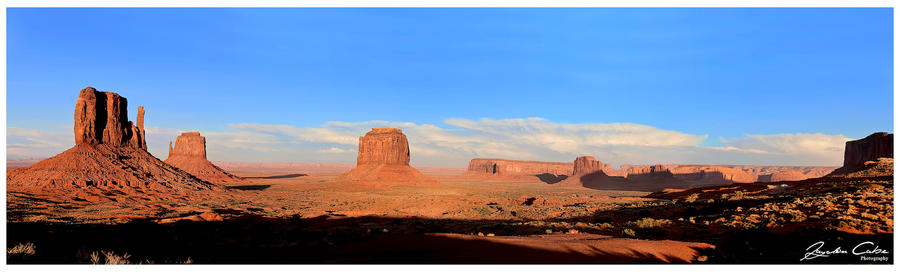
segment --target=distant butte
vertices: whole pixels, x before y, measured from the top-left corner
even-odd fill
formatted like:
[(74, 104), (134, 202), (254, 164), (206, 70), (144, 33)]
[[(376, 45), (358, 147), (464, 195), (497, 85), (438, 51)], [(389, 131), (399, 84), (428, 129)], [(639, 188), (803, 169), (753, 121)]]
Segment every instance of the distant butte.
[(619, 185), (621, 190), (639, 188), (643, 189), (664, 188), (670, 186), (680, 188), (721, 184), (763, 182), (791, 180), (801, 180), (810, 178), (821, 177), (835, 169), (834, 167), (790, 166), (753, 166), (731, 165), (691, 165), (669, 164), (643, 165), (621, 165), (618, 169), (614, 169), (590, 156), (580, 156), (573, 162), (550, 162), (476, 158), (471, 160), (465, 176), (469, 178), (485, 178), (515, 181), (538, 181), (565, 186), (581, 186), (600, 189), (616, 189)]
[(400, 129), (394, 128), (374, 128), (364, 136), (359, 138), (357, 165), (354, 169), (337, 177), (336, 180), (347, 183), (380, 187), (389, 187), (397, 185), (438, 185), (439, 183), (425, 176), (409, 165), (410, 153), (407, 139)]
[(237, 182), (243, 179), (227, 172), (208, 161), (206, 154), (206, 140), (198, 131), (193, 132), (186, 132), (177, 137), (173, 148), (172, 142), (169, 143), (169, 154), (165, 162), (187, 172), (204, 181), (215, 183), (220, 183)]

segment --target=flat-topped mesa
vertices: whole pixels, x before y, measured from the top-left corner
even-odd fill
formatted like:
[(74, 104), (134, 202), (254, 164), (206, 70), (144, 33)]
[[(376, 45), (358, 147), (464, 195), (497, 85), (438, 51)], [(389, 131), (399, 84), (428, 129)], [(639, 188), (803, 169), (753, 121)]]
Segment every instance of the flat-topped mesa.
[(359, 138), (359, 146), (357, 162), (357, 166), (366, 165), (409, 165), (410, 155), (408, 141), (402, 130), (395, 128), (374, 128), (364, 136)]
[(409, 165), (410, 157), (410, 152), (407, 138), (400, 129), (392, 128), (374, 128), (359, 140), (357, 167), (337, 177), (337, 180), (364, 186), (389, 187), (396, 185), (439, 185), (439, 183), (425, 176)]
[(206, 139), (197, 131), (193, 131), (189, 132), (185, 132), (178, 136), (173, 147), (170, 141), (169, 157), (177, 156), (196, 157), (205, 160), (207, 159), (206, 154)]
[(213, 183), (223, 183), (241, 181), (241, 178), (225, 171), (207, 160), (206, 151), (206, 139), (197, 131), (192, 131), (183, 133), (177, 137), (173, 147), (170, 141), (169, 156), (165, 161), (167, 163), (189, 173), (202, 180)]
[(654, 175), (667, 174), (671, 174), (671, 172), (665, 165), (659, 164), (648, 166), (628, 166), (628, 169), (624, 170), (627, 175), (626, 177), (636, 175)]
[(471, 160), (468, 166), (467, 173), (472, 175), (505, 176), (531, 176), (543, 174), (562, 175), (569, 175), (573, 173), (573, 163), (569, 162), (551, 162), (529, 161), (498, 159), (476, 158)]
[(870, 161), (876, 161), (880, 158), (893, 158), (893, 134), (885, 132), (876, 132), (862, 139), (846, 142), (843, 167), (859, 167), (864, 166), (865, 162)]
[(143, 128), (143, 108), (139, 107), (138, 120), (138, 126), (134, 126), (127, 118), (127, 99), (116, 93), (98, 91), (92, 87), (87, 87), (81, 91), (77, 100), (74, 117), (75, 121), (74, 132), (76, 145), (81, 144), (104, 144), (116, 147), (129, 146), (146, 150), (145, 132)]
[(599, 162), (592, 156), (582, 156), (576, 158), (574, 162), (574, 168), (572, 176), (579, 176), (584, 175), (601, 172), (604, 167), (603, 163)]

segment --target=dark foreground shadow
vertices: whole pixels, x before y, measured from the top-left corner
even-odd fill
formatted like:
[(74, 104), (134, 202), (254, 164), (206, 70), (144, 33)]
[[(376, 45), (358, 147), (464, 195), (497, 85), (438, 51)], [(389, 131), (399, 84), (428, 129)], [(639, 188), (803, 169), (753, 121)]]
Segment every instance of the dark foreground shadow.
[[(359, 264), (456, 264), (479, 263), (509, 264), (514, 263), (550, 264), (569, 263), (661, 263), (678, 259), (671, 256), (631, 250), (618, 251), (590, 246), (588, 250), (557, 250), (477, 239), (462, 235), (437, 235), (433, 233), (494, 233), (499, 236), (543, 234), (547, 226), (511, 225), (509, 221), (368, 217), (331, 217), (274, 219), (242, 214), (239, 218), (217, 222), (182, 221), (170, 224), (160, 224), (141, 221), (123, 224), (7, 223), (7, 248), (29, 242), (35, 245), (35, 255), (8, 257), (8, 264), (69, 264), (90, 263), (90, 253), (103, 250), (129, 254), (133, 263), (146, 261), (158, 264), (183, 262), (188, 259), (200, 264)], [(858, 256), (824, 257), (811, 262), (799, 262), (806, 247), (817, 241), (825, 241), (831, 245), (850, 248), (862, 241), (873, 241), (886, 250), (892, 251), (893, 235), (856, 235), (812, 229), (778, 234), (762, 231), (715, 234), (707, 230), (696, 232), (676, 230), (654, 234), (643, 230), (640, 239), (667, 239), (710, 243), (716, 246), (714, 250), (690, 248), (709, 258), (708, 263), (859, 263)], [(601, 217), (615, 215), (600, 213), (589, 220), (608, 220)]]
[(450, 232), (463, 233), (483, 231), (500, 235), (544, 232), (544, 228), (528, 227), (512, 229), (500, 225), (498, 221), (478, 221), (373, 217), (351, 218), (320, 217), (309, 219), (275, 219), (246, 215), (236, 219), (219, 222), (204, 222), (182, 221), (170, 224), (159, 224), (151, 222), (136, 222), (114, 225), (94, 224), (24, 223), (8, 223), (8, 247), (29, 242), (35, 244), (36, 254), (29, 256), (8, 257), (8, 262), (12, 264), (32, 263), (53, 264), (90, 263), (91, 252), (104, 250), (132, 256), (131, 261), (135, 263), (147, 260), (157, 264), (182, 262), (189, 258), (195, 263), (220, 264), (310, 264), (323, 263), (420, 264), (501, 263), (661, 263), (679, 259), (671, 256), (634, 251), (610, 253), (608, 249), (596, 248), (580, 251), (552, 250), (477, 239), (464, 235), (451, 236), (432, 234)]
[(298, 173), (296, 174), (290, 174), (280, 175), (268, 176), (248, 177), (244, 177), (242, 178), (249, 179), (282, 179), (293, 178), (297, 177), (308, 176), (307, 174)]

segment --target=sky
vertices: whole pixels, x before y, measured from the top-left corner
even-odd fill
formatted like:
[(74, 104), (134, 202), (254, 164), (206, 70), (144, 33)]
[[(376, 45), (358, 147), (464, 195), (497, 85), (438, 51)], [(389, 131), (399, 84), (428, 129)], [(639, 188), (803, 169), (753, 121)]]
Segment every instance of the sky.
[(165, 160), (169, 142), (183, 131), (200, 131), (207, 139), (208, 159), (218, 161), (326, 163), (355, 163), (358, 138), (373, 127), (400, 127), (409, 139), (413, 166), (465, 167), (470, 159), (478, 157), (571, 162), (576, 156), (589, 155), (611, 165), (665, 163), (777, 165), (841, 165), (844, 142), (880, 131), (893, 132), (893, 17), (891, 8), (700, 8), (599, 8), (577, 9), (555, 8), (132, 8), (8, 8), (7, 17), (7, 159), (50, 157), (73, 146), (73, 109), (80, 89), (90, 86), (127, 97), (130, 120), (135, 120), (137, 105), (145, 106), (149, 152)]

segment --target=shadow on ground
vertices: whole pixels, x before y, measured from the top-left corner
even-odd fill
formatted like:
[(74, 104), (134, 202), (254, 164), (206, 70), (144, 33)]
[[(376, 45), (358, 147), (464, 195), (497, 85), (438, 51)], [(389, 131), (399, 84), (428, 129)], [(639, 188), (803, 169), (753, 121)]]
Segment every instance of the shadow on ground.
[(31, 263), (56, 264), (89, 263), (91, 252), (104, 250), (132, 256), (132, 263), (150, 259), (154, 263), (177, 263), (189, 258), (195, 263), (236, 264), (284, 263), (291, 264), (324, 263), (386, 263), (409, 264), (422, 263), (437, 264), (478, 263), (659, 263), (678, 259), (671, 256), (634, 251), (614, 253), (599, 247), (583, 252), (550, 250), (477, 239), (465, 239), (432, 233), (465, 233), (473, 231), (484, 231), (500, 235), (516, 233), (542, 234), (545, 229), (527, 227), (512, 229), (498, 221), (479, 221), (376, 217), (342, 218), (330, 217), (279, 219), (245, 215), (235, 219), (218, 222), (204, 222), (182, 221), (170, 224), (159, 224), (151, 222), (135, 222), (115, 225), (93, 224), (8, 223), (8, 247), (29, 242), (35, 244), (36, 254), (23, 257), (8, 257), (10, 264)]
[[(29, 242), (35, 245), (36, 255), (7, 258), (10, 264), (36, 263), (55, 264), (90, 263), (91, 252), (104, 250), (131, 254), (133, 263), (151, 259), (153, 263), (177, 263), (189, 258), (195, 263), (220, 264), (310, 264), (323, 263), (418, 264), (513, 263), (662, 263), (674, 257), (635, 251), (614, 253), (608, 249), (594, 247), (587, 252), (549, 250), (492, 241), (455, 238), (431, 233), (495, 233), (499, 236), (543, 234), (546, 228), (523, 225), (513, 226), (503, 221), (368, 217), (331, 217), (274, 219), (250, 215), (243, 215), (234, 219), (218, 222), (181, 221), (169, 224), (159, 224), (147, 221), (112, 225), (102, 224), (8, 223), (7, 247)], [(766, 232), (748, 232), (729, 235), (719, 240), (699, 241), (717, 245), (715, 250), (694, 249), (709, 257), (709, 263), (797, 263), (807, 245), (823, 239), (842, 245), (856, 241), (867, 240), (886, 243), (892, 241), (892, 235), (854, 235), (815, 231), (787, 234), (774, 234)], [(855, 262), (845, 259), (819, 259), (819, 262)], [(707, 240), (714, 237), (700, 234)]]
[(276, 175), (270, 176), (266, 176), (248, 177), (244, 177), (242, 178), (249, 179), (282, 179), (293, 178), (297, 177), (308, 176), (308, 174), (297, 173), (295, 174)]
[(557, 183), (564, 180), (568, 178), (568, 176), (566, 175), (556, 175), (549, 173), (541, 173), (543, 174), (534, 175), (537, 177), (543, 182), (548, 184), (552, 184)]

